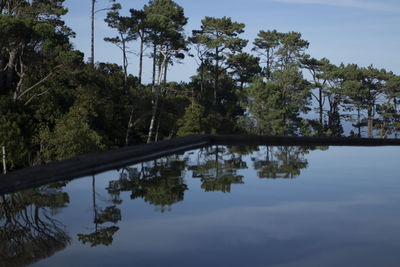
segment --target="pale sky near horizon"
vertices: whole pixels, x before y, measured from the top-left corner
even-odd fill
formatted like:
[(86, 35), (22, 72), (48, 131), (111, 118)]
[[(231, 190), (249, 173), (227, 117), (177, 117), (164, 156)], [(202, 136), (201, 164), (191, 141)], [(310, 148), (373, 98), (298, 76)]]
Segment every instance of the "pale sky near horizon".
[[(304, 39), (311, 43), (307, 53), (316, 58), (327, 57), (333, 64), (354, 63), (364, 67), (370, 65), (400, 74), (400, 1), (396, 0), (249, 0), (176, 0), (176, 2), (185, 9), (185, 16), (189, 18), (189, 22), (185, 28), (186, 34), (190, 36), (191, 30), (200, 28), (201, 21), (205, 16), (220, 17), (226, 16), (237, 22), (246, 23), (245, 33), (241, 37), (250, 40), (246, 52), (253, 47), (252, 42), (260, 30), (271, 30), (276, 29), (281, 32), (296, 31), (301, 33)], [(76, 32), (76, 38), (72, 40), (75, 48), (85, 53), (85, 60), (90, 54), (90, 17), (91, 1), (73, 0), (65, 0), (65, 6), (70, 10), (64, 18), (68, 26)], [(103, 41), (104, 37), (117, 35), (104, 22), (106, 12), (100, 12), (96, 16), (95, 61), (117, 63), (121, 65), (122, 57), (120, 50), (113, 45)], [(169, 68), (168, 81), (189, 81), (191, 76), (195, 74), (197, 66), (194, 59), (187, 57), (182, 64), (177, 64)], [(149, 2), (145, 0), (120, 0), (122, 7), (122, 13), (128, 15), (130, 8), (140, 9)], [(138, 68), (138, 57), (134, 54), (129, 54), (129, 73), (137, 76)], [(146, 59), (144, 70), (144, 82), (149, 82), (151, 78), (151, 69), (150, 60)], [(99, 9), (108, 5), (108, 0), (98, 0), (96, 5)], [(138, 52), (138, 43), (132, 42), (130, 46), (133, 52)]]

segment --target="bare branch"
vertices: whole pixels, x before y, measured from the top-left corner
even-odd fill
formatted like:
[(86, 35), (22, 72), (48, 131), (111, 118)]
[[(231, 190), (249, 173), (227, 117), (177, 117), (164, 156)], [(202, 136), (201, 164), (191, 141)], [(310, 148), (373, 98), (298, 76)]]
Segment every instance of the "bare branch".
[(50, 88), (44, 91), (44, 92), (33, 95), (29, 100), (24, 103), (25, 106), (29, 104), (34, 98), (45, 94), (49, 92), (47, 91), (50, 91)]
[(55, 67), (53, 71), (52, 71), (42, 79), (35, 84), (23, 91), (20, 95), (15, 98), (17, 99), (21, 99), (22, 97), (23, 96), (29, 92), (42, 84), (48, 80), (54, 74), (59, 71), (59, 70), (63, 65), (64, 64), (60, 64)]

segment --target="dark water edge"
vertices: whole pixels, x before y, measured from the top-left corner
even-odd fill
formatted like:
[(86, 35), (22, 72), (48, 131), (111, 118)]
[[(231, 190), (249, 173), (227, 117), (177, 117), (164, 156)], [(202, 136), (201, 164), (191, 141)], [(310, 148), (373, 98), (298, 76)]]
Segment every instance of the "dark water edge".
[(400, 140), (396, 139), (383, 139), (349, 138), (315, 137), (257, 136), (217, 135), (194, 135), (155, 143), (126, 147), (120, 149), (75, 157), (67, 160), (36, 166), (15, 171), (5, 175), (0, 175), (0, 193), (5, 193), (54, 182), (90, 175), (136, 163), (192, 149), (214, 145), (261, 145), (302, 146), (384, 146), (391, 145), (395, 146), (400, 145)]

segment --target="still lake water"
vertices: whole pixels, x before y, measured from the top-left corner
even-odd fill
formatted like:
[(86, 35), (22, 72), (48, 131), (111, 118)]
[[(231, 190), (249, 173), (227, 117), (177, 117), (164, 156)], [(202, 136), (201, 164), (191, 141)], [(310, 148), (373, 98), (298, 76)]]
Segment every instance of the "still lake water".
[(299, 147), (209, 147), (101, 174), (6, 195), (0, 197), (0, 266), (16, 266), (30, 264), (34, 266), (323, 266), (400, 266), (400, 147), (325, 147), (311, 148)]

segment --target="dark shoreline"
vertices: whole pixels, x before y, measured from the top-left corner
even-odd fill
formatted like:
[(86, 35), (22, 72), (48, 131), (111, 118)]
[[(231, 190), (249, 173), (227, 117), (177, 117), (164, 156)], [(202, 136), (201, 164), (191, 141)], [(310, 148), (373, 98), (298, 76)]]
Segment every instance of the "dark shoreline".
[(149, 160), (185, 151), (213, 145), (264, 145), (287, 146), (400, 146), (400, 139), (383, 139), (349, 138), (315, 137), (259, 136), (247, 135), (192, 135), (184, 137), (148, 144), (143, 144), (135, 146), (129, 146), (114, 150), (78, 156), (70, 159), (54, 162), (48, 164), (30, 167), (14, 171), (4, 175), (0, 175), (0, 194), (9, 193), (54, 182), (72, 179), (87, 176)]

